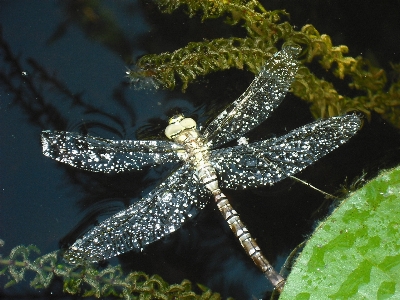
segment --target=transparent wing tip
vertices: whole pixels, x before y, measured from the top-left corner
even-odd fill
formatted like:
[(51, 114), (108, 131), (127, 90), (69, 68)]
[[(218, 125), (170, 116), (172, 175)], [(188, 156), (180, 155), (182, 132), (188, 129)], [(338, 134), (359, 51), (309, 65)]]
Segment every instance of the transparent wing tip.
[(343, 118), (347, 123), (354, 135), (363, 125), (364, 121), (364, 116), (361, 114), (357, 112), (356, 112), (344, 116)]
[(95, 263), (106, 259), (103, 255), (98, 255), (97, 251), (92, 251), (95, 249), (91, 249), (82, 244), (83, 243), (81, 239), (79, 239), (68, 249), (67, 249), (63, 255), (64, 260), (68, 263), (73, 265), (80, 264)]
[(300, 45), (290, 42), (292, 43), (287, 43), (282, 46), (282, 49), (290, 54), (290, 56), (297, 57), (300, 53), (302, 49)]
[(87, 260), (84, 259), (83, 252), (71, 251), (71, 249), (68, 249), (63, 255), (64, 261), (70, 264), (74, 265), (87, 263)]
[(358, 123), (360, 127), (362, 127), (366, 117), (362, 112), (358, 111), (353, 111), (346, 114), (355, 122)]
[(53, 132), (49, 130), (45, 130), (47, 131), (42, 131), (41, 136), (42, 148), (42, 152), (45, 156), (50, 157), (54, 157), (54, 150), (52, 146), (53, 142), (55, 138), (54, 136), (54, 132)]

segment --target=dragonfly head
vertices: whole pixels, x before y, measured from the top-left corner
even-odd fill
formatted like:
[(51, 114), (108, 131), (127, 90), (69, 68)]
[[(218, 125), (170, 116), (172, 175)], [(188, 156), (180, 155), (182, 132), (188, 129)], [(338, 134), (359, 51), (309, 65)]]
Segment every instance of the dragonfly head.
[(181, 114), (171, 117), (169, 123), (165, 130), (165, 134), (169, 139), (173, 139), (173, 138), (184, 130), (187, 129), (192, 129), (196, 128), (196, 122), (191, 118), (186, 118)]

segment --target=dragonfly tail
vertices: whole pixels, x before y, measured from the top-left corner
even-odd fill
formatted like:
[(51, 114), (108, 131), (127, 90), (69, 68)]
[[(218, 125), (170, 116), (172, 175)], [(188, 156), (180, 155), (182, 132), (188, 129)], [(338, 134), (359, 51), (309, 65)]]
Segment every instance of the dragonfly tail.
[(261, 270), (264, 274), (270, 281), (274, 287), (278, 292), (281, 292), (285, 283), (285, 279), (278, 273), (264, 256), (255, 240), (252, 237), (248, 230), (240, 219), (238, 214), (233, 208), (230, 204), (227, 198), (220, 190), (216, 190), (214, 193), (215, 200), (218, 208), (223, 216), (227, 222), (233, 233), (236, 235), (247, 254), (251, 257), (253, 261)]

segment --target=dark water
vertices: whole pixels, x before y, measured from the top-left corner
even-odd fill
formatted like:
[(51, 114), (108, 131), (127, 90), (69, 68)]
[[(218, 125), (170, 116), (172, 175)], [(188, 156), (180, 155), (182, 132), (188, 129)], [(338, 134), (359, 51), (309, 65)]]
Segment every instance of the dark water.
[[(0, 253), (7, 255), (14, 246), (36, 244), (44, 254), (70, 244), (93, 224), (122, 209), (155, 187), (165, 173), (164, 169), (118, 175), (91, 174), (70, 168), (44, 157), (41, 153), (40, 132), (44, 129), (84, 131), (103, 137), (133, 139), (150, 133), (147, 129), (162, 133), (168, 119), (168, 112), (177, 108), (203, 122), (207, 120), (205, 107), (222, 107), (232, 101), (244, 91), (254, 76), (246, 72), (233, 70), (210, 75), (191, 85), (185, 94), (178, 91), (138, 91), (131, 88), (125, 78), (125, 67), (142, 55), (175, 50), (191, 41), (233, 36), (244, 36), (245, 32), (240, 27), (232, 28), (217, 20), (201, 23), (199, 17), (189, 19), (181, 10), (172, 16), (160, 14), (153, 2), (141, 1), (98, 1), (99, 7), (93, 11), (83, 5), (86, 1), (0, 1), (0, 23), (2, 34), (0, 65), (0, 217), (0, 238), (6, 242)], [(128, 253), (119, 258), (126, 270), (140, 270), (150, 274), (158, 274), (171, 283), (178, 283), (185, 279), (206, 285), (216, 292), (239, 299), (263, 298), (272, 289), (267, 281), (244, 253), (212, 203), (204, 211), (178, 231), (167, 238), (148, 247), (144, 253)], [(299, 27), (311, 22), (320, 32), (330, 34), (334, 44), (349, 45), (351, 56), (363, 55), (373, 59), (375, 63), (389, 71), (389, 61), (399, 62), (399, 1), (392, 1), (390, 5), (369, 1), (330, 1), (318, 4), (314, 1), (303, 1), (299, 7), (298, 1), (268, 1), (267, 9), (286, 9), (291, 15), (291, 22)], [(282, 264), (289, 252), (311, 232), (317, 218), (322, 218), (328, 208), (317, 211), (323, 201), (323, 196), (302, 185), (287, 180), (272, 187), (249, 191), (226, 191), (268, 259), (278, 266)], [(301, 173), (299, 177), (328, 192), (335, 192), (346, 177), (351, 181), (366, 171), (368, 177), (399, 162), (400, 132), (374, 114), (371, 123), (366, 123), (362, 131), (347, 144)], [(270, 119), (261, 125), (251, 136), (261, 138), (283, 133), (312, 121), (306, 104), (289, 94)], [(71, 298), (63, 295), (56, 283), (51, 290), (38, 292), (22, 284), (5, 291), (0, 288), (0, 297)]]

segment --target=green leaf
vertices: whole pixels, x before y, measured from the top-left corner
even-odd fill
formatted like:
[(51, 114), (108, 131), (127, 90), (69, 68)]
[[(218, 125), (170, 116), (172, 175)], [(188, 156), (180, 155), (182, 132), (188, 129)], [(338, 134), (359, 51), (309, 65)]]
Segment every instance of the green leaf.
[(352, 194), (334, 211), (330, 217), (320, 224), (296, 261), (280, 299), (400, 299), (400, 166), (394, 169), (386, 171), (357, 191)]

